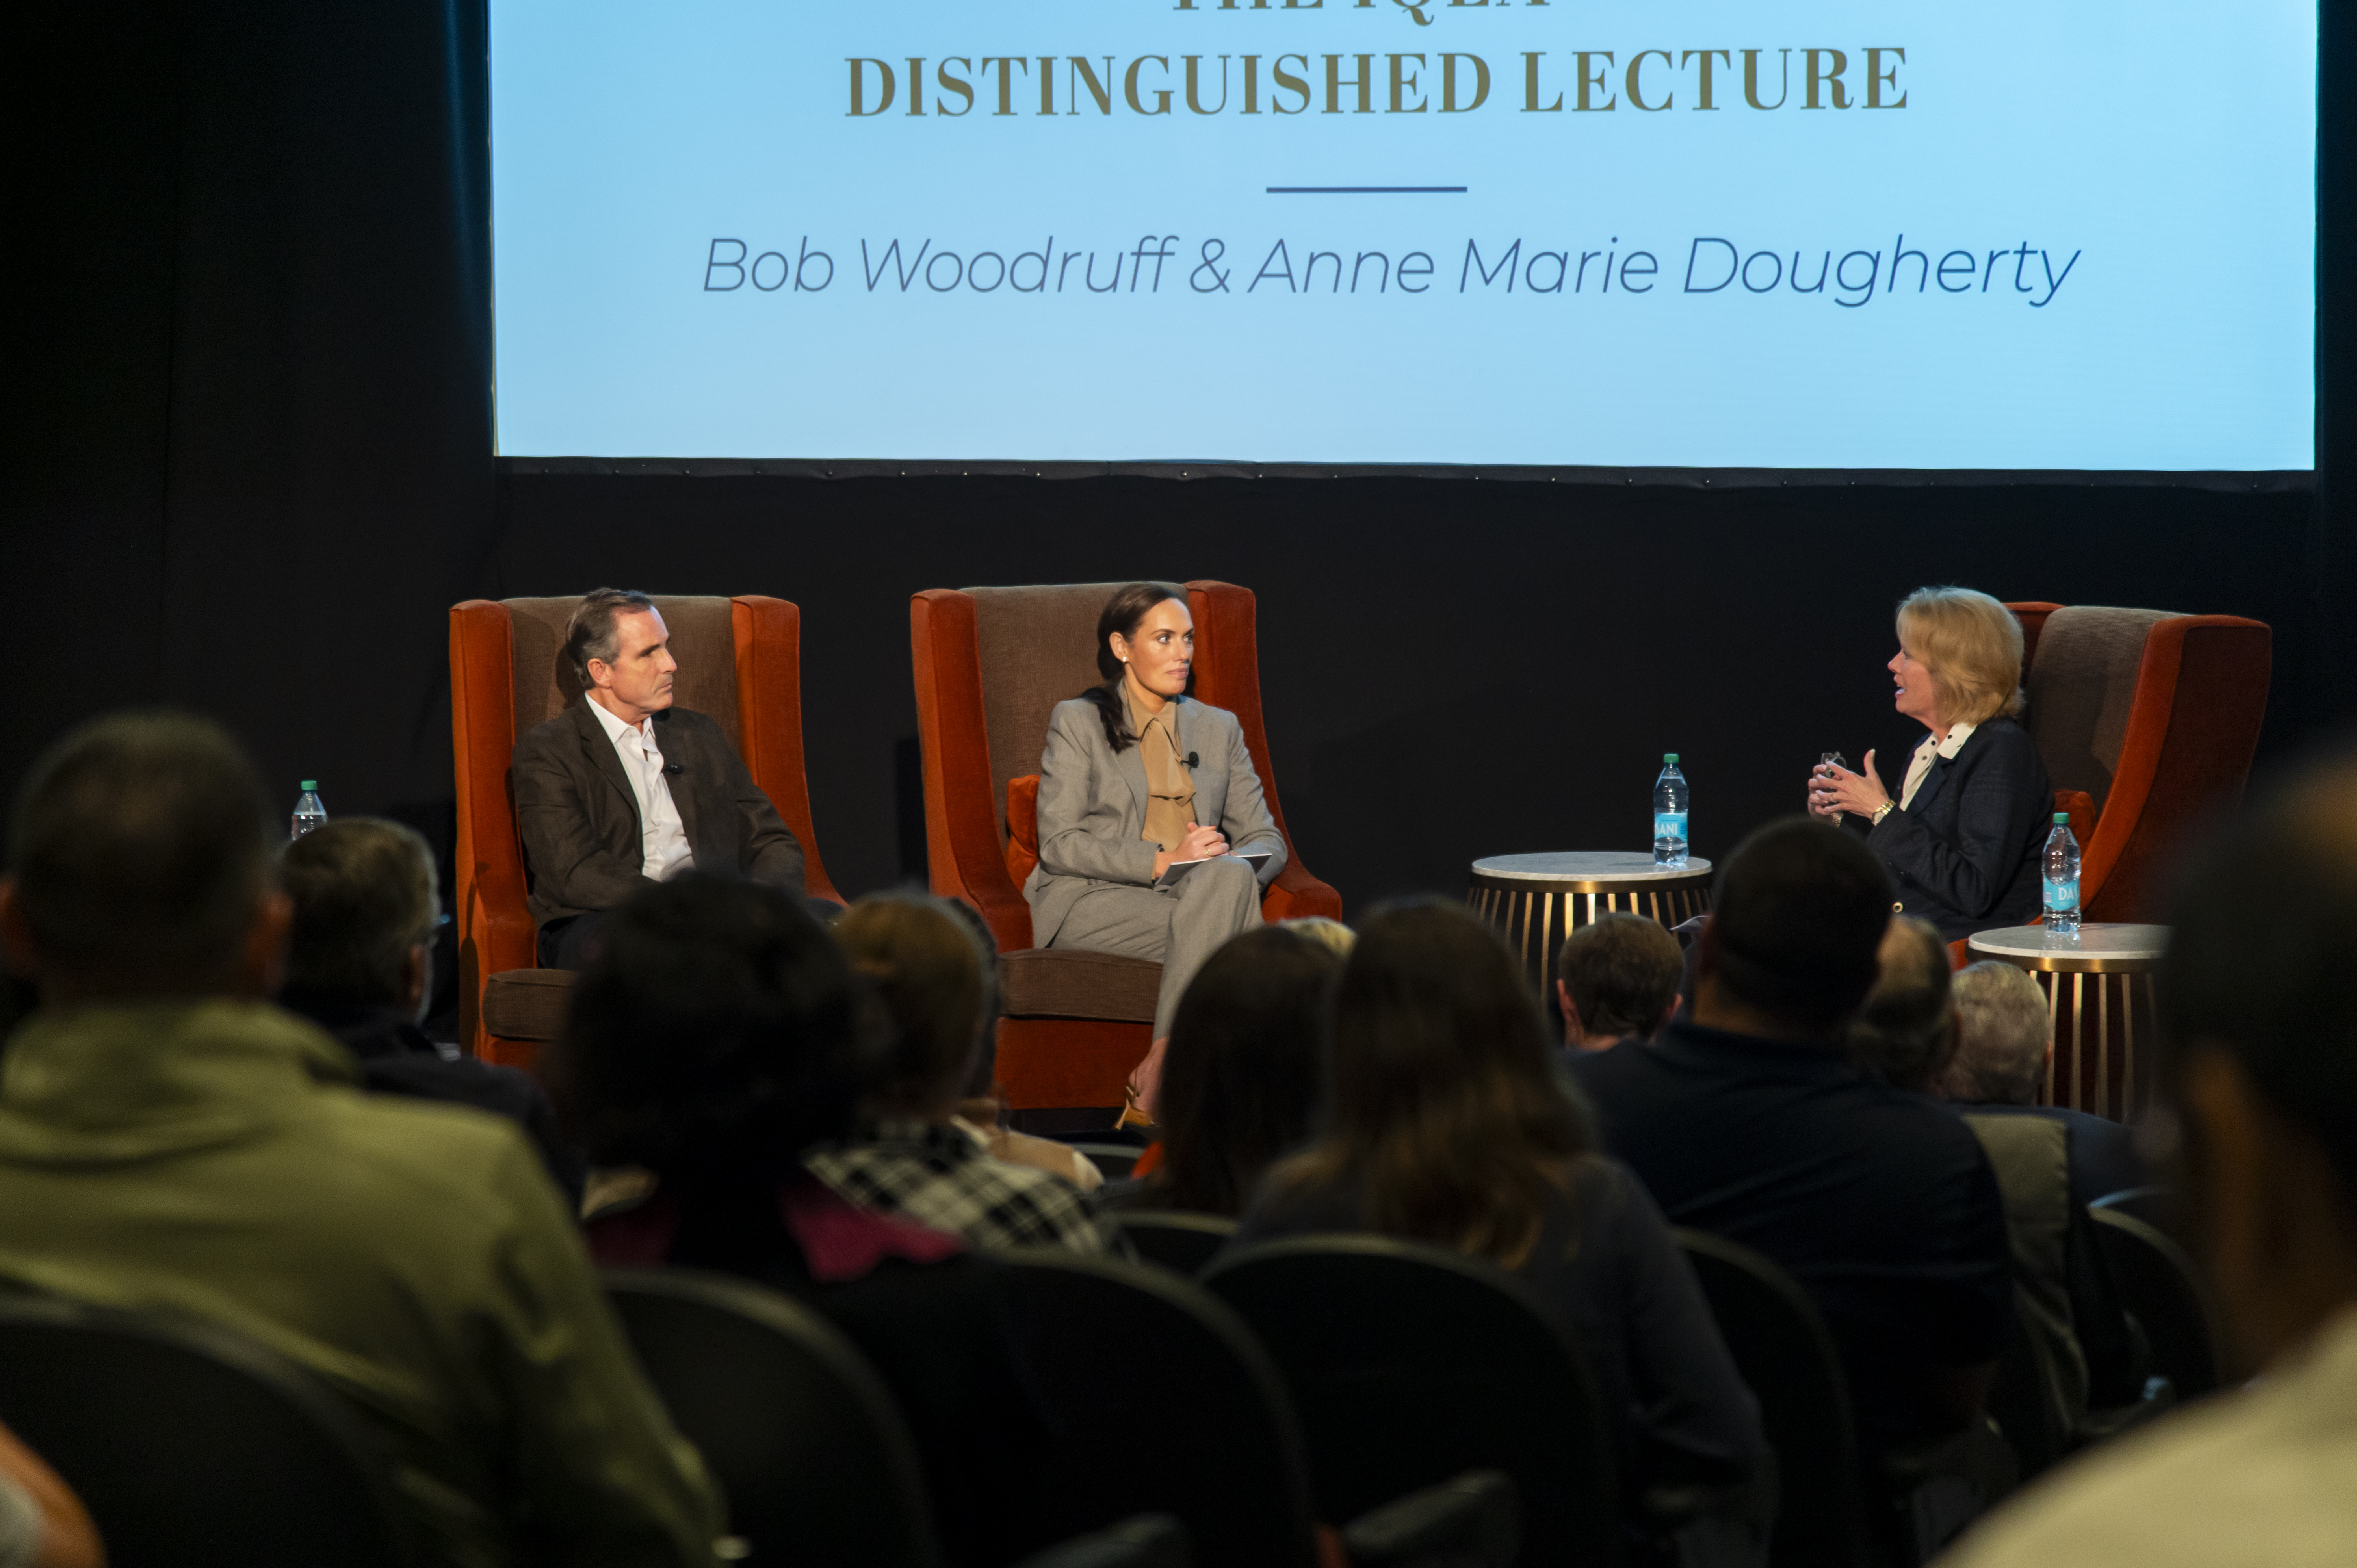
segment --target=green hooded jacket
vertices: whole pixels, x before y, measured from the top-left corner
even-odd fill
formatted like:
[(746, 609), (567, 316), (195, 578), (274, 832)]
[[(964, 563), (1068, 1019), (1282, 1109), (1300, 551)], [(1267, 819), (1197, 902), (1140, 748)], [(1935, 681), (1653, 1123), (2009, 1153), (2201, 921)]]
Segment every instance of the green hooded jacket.
[(535, 1543), (558, 1563), (646, 1567), (709, 1563), (723, 1526), (714, 1488), (639, 1373), (563, 1203), (525, 1141), (506, 1122), (467, 1108), (361, 1095), (352, 1058), (326, 1034), (271, 1006), (229, 1001), (98, 1003), (37, 1014), (10, 1037), (0, 1070), (0, 1277), (93, 1305), (200, 1316), (242, 1333), (309, 1369), (341, 1393), (378, 1434), (431, 1560), (465, 1568), (504, 1568)]

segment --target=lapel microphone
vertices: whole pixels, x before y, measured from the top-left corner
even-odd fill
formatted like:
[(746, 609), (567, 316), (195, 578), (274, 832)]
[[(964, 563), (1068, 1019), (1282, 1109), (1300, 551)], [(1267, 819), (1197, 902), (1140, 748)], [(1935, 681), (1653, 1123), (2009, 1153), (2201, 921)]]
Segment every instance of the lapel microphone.
[(676, 762), (667, 760), (662, 771), (669, 776), (677, 776), (683, 773), (683, 768)]
[(1186, 767), (1192, 768), (1198, 766), (1200, 760), (1198, 753), (1190, 751), (1184, 759)]

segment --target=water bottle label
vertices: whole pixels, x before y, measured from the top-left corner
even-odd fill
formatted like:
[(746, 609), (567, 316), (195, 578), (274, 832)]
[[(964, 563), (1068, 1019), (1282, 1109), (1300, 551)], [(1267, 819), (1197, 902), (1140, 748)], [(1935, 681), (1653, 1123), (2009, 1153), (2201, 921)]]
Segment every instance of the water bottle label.
[(2079, 907), (2079, 884), (2076, 878), (2066, 881), (2049, 880), (2045, 884), (2044, 908), (2048, 910), (2060, 913), (2076, 911)]
[(1654, 815), (1654, 836), (1655, 840), (1673, 839), (1683, 842), (1687, 838), (1688, 813), (1682, 811), (1657, 811)]

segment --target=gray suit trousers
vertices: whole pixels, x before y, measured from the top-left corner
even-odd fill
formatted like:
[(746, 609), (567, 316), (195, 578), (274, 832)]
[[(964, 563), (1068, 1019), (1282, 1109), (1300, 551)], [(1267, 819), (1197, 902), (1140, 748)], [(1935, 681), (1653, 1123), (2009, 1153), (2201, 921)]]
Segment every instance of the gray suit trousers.
[(1232, 938), (1262, 925), (1260, 887), (1250, 863), (1223, 858), (1200, 865), (1168, 892), (1146, 886), (1103, 886), (1082, 894), (1072, 905), (1049, 947), (1114, 952), (1160, 961), (1162, 969), (1153, 1039), (1167, 1038), (1183, 990), (1212, 952)]

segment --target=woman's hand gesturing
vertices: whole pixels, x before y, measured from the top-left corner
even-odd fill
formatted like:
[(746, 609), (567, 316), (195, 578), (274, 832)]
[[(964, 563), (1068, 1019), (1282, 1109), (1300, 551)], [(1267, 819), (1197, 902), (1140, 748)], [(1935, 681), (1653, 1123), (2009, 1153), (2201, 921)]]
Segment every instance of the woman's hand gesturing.
[(1835, 822), (1845, 812), (1869, 818), (1891, 799), (1874, 769), (1875, 751), (1866, 752), (1863, 771), (1855, 773), (1833, 764), (1821, 764), (1810, 774), (1808, 811)]

